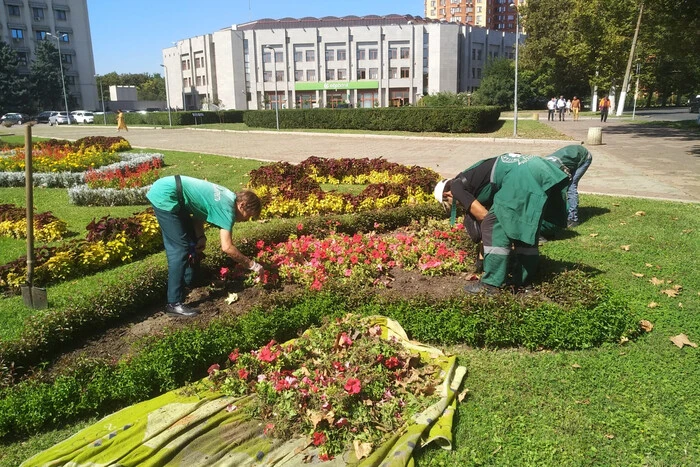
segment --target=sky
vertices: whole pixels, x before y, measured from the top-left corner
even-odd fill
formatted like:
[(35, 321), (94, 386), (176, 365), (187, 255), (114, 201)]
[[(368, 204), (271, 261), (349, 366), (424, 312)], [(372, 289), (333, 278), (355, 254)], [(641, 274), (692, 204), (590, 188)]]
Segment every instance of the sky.
[(195, 36), (211, 33), (223, 28), (257, 19), (267, 18), (280, 19), (286, 17), (302, 18), (306, 16), (321, 17), (326, 16), (408, 14), (415, 16), (424, 16), (424, 4), (423, 0), (269, 0), (87, 0), (96, 72), (101, 75), (111, 72), (124, 73), (161, 73), (162, 49), (172, 46), (173, 42)]

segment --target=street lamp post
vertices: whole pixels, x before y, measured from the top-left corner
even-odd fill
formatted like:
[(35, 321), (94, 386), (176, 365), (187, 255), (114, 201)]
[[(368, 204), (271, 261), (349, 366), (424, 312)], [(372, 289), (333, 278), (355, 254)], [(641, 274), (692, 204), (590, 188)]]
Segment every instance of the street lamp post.
[(99, 77), (99, 75), (95, 75), (95, 77), (99, 80), (100, 86), (100, 92), (103, 117), (104, 126), (105, 124), (106, 126), (106, 117), (104, 99), (104, 95), (103, 90), (102, 81)]
[(70, 126), (71, 120), (69, 111), (68, 106), (67, 96), (64, 76), (62, 64), (62, 57), (60, 49), (60, 45), (61, 37), (67, 36), (67, 34), (61, 34), (57, 31), (58, 36), (52, 34), (47, 32), (46, 35), (55, 38), (57, 41), (60, 68), (63, 91), (67, 122)]
[(168, 73), (167, 66), (163, 64), (159, 65), (164, 68), (165, 72), (165, 76), (166, 98), (166, 104), (168, 108), (169, 126), (172, 127), (171, 111), (170, 107), (169, 98), (169, 92)]
[(517, 5), (512, 3), (508, 6), (515, 11), (516, 27), (515, 55), (515, 69), (514, 92), (514, 114), (513, 137), (517, 137), (518, 113), (518, 69), (519, 47), (519, 13)]
[(275, 101), (276, 123), (276, 128), (278, 132), (280, 128), (279, 121), (279, 100), (277, 82), (276, 75), (277, 71), (276, 64), (276, 55), (275, 48), (268, 45), (263, 47), (272, 51), (274, 67), (274, 72), (275, 94)]

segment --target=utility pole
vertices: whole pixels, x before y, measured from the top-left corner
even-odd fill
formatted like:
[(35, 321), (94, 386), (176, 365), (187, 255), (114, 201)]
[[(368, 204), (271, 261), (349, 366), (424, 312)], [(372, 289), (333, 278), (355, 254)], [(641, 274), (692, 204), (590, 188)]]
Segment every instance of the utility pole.
[(621, 116), (623, 112), (630, 77), (633, 58), (639, 31), (641, 23), (644, 3), (644, 1), (642, 0), (639, 13), (636, 27), (630, 51), (623, 83), (621, 90), (620, 97), (618, 102), (616, 116)]

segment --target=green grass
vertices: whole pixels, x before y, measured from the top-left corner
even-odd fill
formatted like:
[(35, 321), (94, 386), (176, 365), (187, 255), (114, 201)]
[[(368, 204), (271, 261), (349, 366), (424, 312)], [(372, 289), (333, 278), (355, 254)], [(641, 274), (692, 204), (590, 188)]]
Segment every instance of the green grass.
[[(561, 233), (560, 238), (541, 247), (543, 272), (580, 265), (610, 284), (636, 312), (654, 324), (653, 331), (632, 342), (576, 352), (529, 352), (518, 349), (490, 350), (457, 347), (449, 348), (469, 370), (464, 384), (470, 395), (460, 404), (454, 430), (454, 452), (428, 448), (418, 456), (419, 466), (524, 465), (570, 466), (588, 465), (697, 465), (700, 454), (700, 349), (675, 347), (668, 338), (683, 333), (700, 345), (700, 277), (697, 257), (700, 250), (700, 205), (639, 199), (586, 195), (581, 197), (581, 226)], [(246, 180), (243, 174), (260, 163), (196, 154), (166, 152), (167, 172), (204, 176), (235, 189)], [(0, 466), (12, 466), (86, 426), (91, 420), (0, 447)], [(164, 254), (156, 254), (136, 264), (49, 288), (49, 299), (61, 304), (82, 290), (94, 289), (118, 280), (121, 274), (133, 273), (150, 262), (164, 262)], [(67, 207), (61, 190), (37, 190), (48, 192), (36, 200), (39, 211), (54, 207), (56, 215), (80, 226), (89, 217), (81, 209), (99, 217), (112, 209)], [(23, 317), (30, 313), (17, 298), (1, 300), (0, 337), (10, 337), (20, 332)], [(677, 284), (683, 287), (678, 297), (669, 297), (661, 292)], [(21, 204), (21, 195), (10, 189), (1, 189), (3, 202), (11, 195)], [(11, 257), (6, 251), (6, 240), (0, 240), (0, 256)], [(652, 277), (669, 281), (662, 285), (651, 284)], [(10, 246), (23, 253), (21, 240)], [(127, 213), (139, 210), (128, 206)]]

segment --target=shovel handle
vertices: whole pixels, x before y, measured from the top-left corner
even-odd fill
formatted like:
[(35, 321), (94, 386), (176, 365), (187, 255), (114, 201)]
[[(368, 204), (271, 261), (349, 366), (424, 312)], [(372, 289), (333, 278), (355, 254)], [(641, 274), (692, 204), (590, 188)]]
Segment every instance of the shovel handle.
[(32, 127), (28, 123), (25, 127), (25, 177), (26, 199), (27, 247), (27, 284), (32, 288), (33, 282), (34, 269), (35, 261), (34, 247), (33, 202), (33, 186), (32, 163)]

